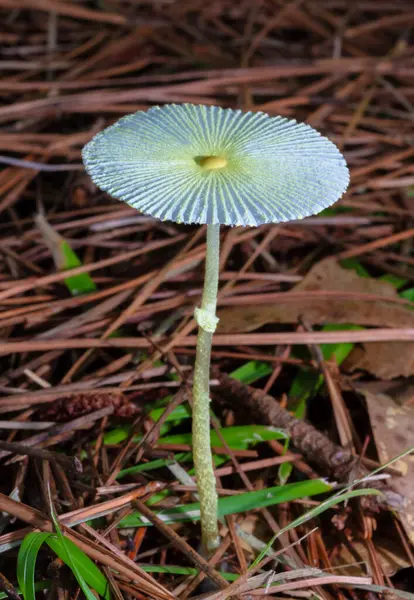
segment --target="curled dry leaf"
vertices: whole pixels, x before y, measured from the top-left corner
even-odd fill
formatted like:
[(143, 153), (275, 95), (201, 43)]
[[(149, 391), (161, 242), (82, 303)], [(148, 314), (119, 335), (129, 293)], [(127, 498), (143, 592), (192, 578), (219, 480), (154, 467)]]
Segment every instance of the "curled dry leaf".
[[(380, 462), (384, 464), (414, 445), (414, 407), (399, 405), (389, 396), (382, 394), (375, 394), (365, 391), (363, 393), (366, 400), (368, 411)], [(392, 488), (405, 499), (405, 505), (398, 513), (402, 524), (410, 540), (414, 544), (414, 454), (409, 454), (392, 465), (401, 472), (402, 476), (393, 476), (392, 481)]]
[[(372, 278), (361, 277), (352, 270), (344, 269), (333, 259), (327, 259), (315, 265), (301, 282), (294, 287), (293, 293), (303, 292), (303, 295), (287, 295), (285, 299), (272, 300), (267, 304), (253, 304), (249, 306), (238, 306), (219, 310), (219, 333), (238, 333), (252, 331), (270, 323), (298, 323), (301, 318), (313, 325), (336, 324), (352, 324), (364, 326), (414, 327), (414, 313), (408, 307), (386, 301), (399, 298), (395, 289), (390, 283)], [(346, 363), (348, 369), (362, 368), (379, 377), (388, 379), (402, 375), (407, 376), (414, 373), (414, 344), (403, 342), (366, 343), (351, 354)], [(323, 291), (353, 293), (355, 297), (323, 295)], [(384, 301), (378, 300), (364, 299), (362, 295), (369, 295), (384, 297)], [(310, 295), (306, 292), (321, 292), (321, 295)]]

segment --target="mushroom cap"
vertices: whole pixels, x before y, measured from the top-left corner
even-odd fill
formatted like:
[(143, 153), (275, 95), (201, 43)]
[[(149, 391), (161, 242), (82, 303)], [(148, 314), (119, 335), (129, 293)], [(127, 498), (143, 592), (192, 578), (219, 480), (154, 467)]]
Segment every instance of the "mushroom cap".
[(177, 105), (171, 104), (142, 111), (126, 116), (96, 135), (83, 149), (83, 160), (87, 171), (98, 187), (142, 212), (159, 219), (185, 223), (255, 226), (266, 223), (296, 220), (319, 212), (333, 204), (345, 191), (349, 182), (349, 174), (345, 160), (335, 145), (310, 126), (282, 117), (272, 117), (262, 112), (246, 112), (213, 106), (187, 104)]

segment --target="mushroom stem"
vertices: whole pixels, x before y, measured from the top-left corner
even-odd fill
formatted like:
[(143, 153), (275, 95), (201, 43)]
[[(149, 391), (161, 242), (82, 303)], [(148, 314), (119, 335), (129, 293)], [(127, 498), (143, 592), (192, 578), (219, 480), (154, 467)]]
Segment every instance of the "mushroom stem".
[(193, 394), (193, 453), (200, 504), (201, 527), (202, 533), (202, 544), (207, 553), (211, 553), (219, 544), (217, 517), (217, 506), (218, 502), (210, 439), (210, 405), (209, 388), (211, 353), (212, 337), (218, 321), (216, 314), (219, 268), (220, 224), (209, 224), (207, 228), (207, 244), (204, 287), (203, 291), (201, 309), (196, 309), (195, 316), (199, 326), (194, 373)]

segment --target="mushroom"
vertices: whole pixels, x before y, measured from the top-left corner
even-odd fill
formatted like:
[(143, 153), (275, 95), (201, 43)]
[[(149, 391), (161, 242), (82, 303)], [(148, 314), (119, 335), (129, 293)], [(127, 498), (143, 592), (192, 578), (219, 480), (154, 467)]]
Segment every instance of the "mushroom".
[(208, 553), (219, 545), (217, 518), (217, 496), (210, 443), (209, 390), (210, 362), (212, 339), (218, 320), (216, 313), (219, 267), (220, 225), (251, 226), (295, 220), (318, 213), (335, 202), (345, 191), (349, 182), (349, 173), (344, 158), (335, 145), (309, 126), (280, 116), (273, 117), (261, 112), (246, 112), (213, 106), (187, 104), (173, 105), (153, 108), (126, 116), (96, 135), (83, 149), (83, 160), (87, 171), (98, 187), (142, 212), (159, 219), (188, 224), (207, 224), (207, 244), (204, 286), (201, 307), (195, 309), (195, 318), (199, 327), (193, 383), (193, 452), (200, 502), (202, 543)]

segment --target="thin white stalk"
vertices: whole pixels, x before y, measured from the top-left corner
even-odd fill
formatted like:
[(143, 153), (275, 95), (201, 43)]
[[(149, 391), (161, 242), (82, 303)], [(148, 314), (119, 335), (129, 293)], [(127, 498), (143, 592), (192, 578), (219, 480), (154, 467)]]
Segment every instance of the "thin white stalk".
[(196, 319), (199, 325), (194, 373), (193, 394), (193, 453), (200, 504), (202, 539), (203, 546), (207, 553), (211, 553), (219, 544), (217, 513), (218, 500), (216, 488), (210, 439), (210, 403), (209, 388), (211, 353), (212, 337), (217, 321), (216, 312), (219, 270), (220, 225), (207, 225), (207, 244), (204, 285), (201, 308), (196, 310)]

